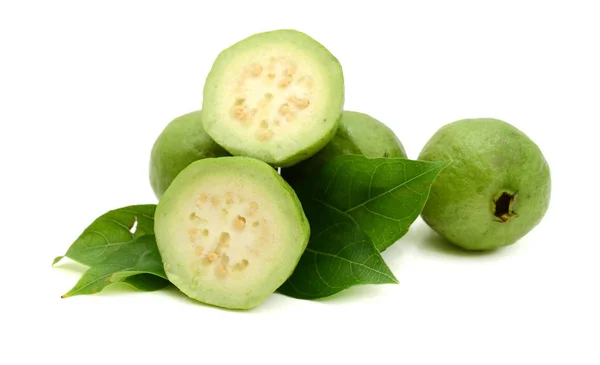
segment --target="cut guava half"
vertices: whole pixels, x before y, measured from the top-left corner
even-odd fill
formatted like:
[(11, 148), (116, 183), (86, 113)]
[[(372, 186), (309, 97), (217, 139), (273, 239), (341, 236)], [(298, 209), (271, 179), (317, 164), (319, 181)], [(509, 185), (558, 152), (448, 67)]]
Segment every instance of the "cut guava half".
[(323, 45), (304, 33), (293, 30), (276, 30), (256, 34), (240, 41), (221, 52), (216, 59), (207, 77), (204, 88), (202, 108), (204, 113), (203, 124), (206, 131), (214, 140), (232, 154), (256, 158), (277, 167), (291, 166), (311, 156), (328, 143), (335, 134), (344, 104), (344, 81), (342, 68), (339, 62)]
[(270, 165), (253, 158), (237, 156), (203, 159), (192, 163), (177, 175), (158, 203), (155, 215), (155, 235), (167, 277), (182, 292), (191, 298), (210, 305), (233, 309), (248, 309), (259, 305), (271, 294), (279, 288), (292, 273), (308, 243), (310, 228), (300, 202), (292, 189)]

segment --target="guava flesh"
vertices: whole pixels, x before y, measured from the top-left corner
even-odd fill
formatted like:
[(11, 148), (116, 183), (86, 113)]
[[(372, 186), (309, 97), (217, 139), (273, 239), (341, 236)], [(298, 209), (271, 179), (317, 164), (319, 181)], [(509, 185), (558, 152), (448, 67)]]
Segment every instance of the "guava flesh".
[(313, 156), (289, 168), (282, 169), (282, 175), (287, 180), (305, 178), (317, 172), (326, 163), (335, 157), (341, 155), (361, 155), (371, 158), (394, 157), (406, 158), (407, 154), (403, 145), (397, 136), (387, 125), (367, 114), (359, 112), (346, 110), (342, 114), (336, 134), (328, 144)]
[(429, 161), (452, 160), (451, 164), (440, 173), (432, 185), (429, 198), (421, 214), (424, 221), (434, 230), (453, 244), (468, 250), (489, 250), (513, 244), (523, 237), (541, 222), (549, 206), (551, 191), (551, 175), (549, 166), (539, 147), (523, 132), (507, 122), (491, 118), (477, 118), (460, 120), (443, 126), (428, 141), (419, 155), (419, 159)]
[(230, 156), (228, 152), (216, 143), (204, 130), (202, 126), (202, 113), (200, 109), (180, 116), (169, 123), (158, 136), (152, 148), (150, 162), (149, 174), (151, 187), (156, 197), (160, 198), (176, 176), (186, 167), (193, 162), (205, 158), (213, 157)]
[(247, 156), (262, 160), (276, 167), (285, 167), (293, 165), (313, 155), (330, 141), (336, 131), (344, 102), (344, 81), (342, 68), (338, 60), (322, 45), (306, 34), (293, 30), (277, 30), (253, 35), (238, 42), (221, 52), (216, 59), (207, 77), (203, 93), (204, 128), (211, 137), (233, 155)]
[(270, 165), (252, 158), (238, 156), (234, 157), (206, 158), (192, 163), (177, 175), (158, 203), (155, 215), (155, 232), (157, 243), (168, 279), (181, 291), (191, 298), (210, 305), (233, 309), (248, 309), (259, 305), (291, 276), (308, 242), (310, 228), (299, 201), (293, 190)]

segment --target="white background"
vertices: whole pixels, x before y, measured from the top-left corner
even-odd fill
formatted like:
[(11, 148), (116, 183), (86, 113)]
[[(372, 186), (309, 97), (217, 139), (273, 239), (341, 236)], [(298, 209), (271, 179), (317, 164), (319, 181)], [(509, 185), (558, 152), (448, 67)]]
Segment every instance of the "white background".
[[(0, 118), (2, 283), (0, 308), (0, 364), (44, 363), (77, 364), (279, 363), (340, 364), (346, 362), (421, 364), (600, 364), (599, 308), (600, 242), (598, 235), (598, 126), (600, 118), (600, 14), (591, 1), (406, 2), (252, 1), (161, 2), (135, 1), (2, 1), (0, 7)], [(111, 209), (131, 204), (156, 203), (148, 182), (149, 152), (156, 136), (171, 119), (200, 107), (205, 76), (219, 51), (256, 32), (289, 27), (306, 32), (328, 47), (343, 65), (346, 82), (346, 109), (365, 112), (392, 126), (413, 159), (427, 140), (442, 125), (468, 116), (502, 118), (523, 130), (541, 147), (552, 169), (552, 203), (542, 223), (517, 244), (491, 254), (467, 254), (440, 242), (420, 219), (384, 256), (401, 284), (354, 288), (325, 301), (300, 301), (274, 294), (261, 306), (249, 312), (226, 311), (192, 302), (174, 290), (143, 294), (124, 287), (109, 288), (101, 294), (59, 299), (77, 281), (82, 268), (67, 261), (52, 269), (51, 264), (95, 217)]]

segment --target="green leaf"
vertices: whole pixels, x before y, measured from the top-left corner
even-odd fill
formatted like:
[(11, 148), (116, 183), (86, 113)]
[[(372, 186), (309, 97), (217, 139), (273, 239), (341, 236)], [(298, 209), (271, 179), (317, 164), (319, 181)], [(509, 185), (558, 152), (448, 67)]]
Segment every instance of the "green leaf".
[(53, 266), (57, 263), (65, 256), (84, 265), (92, 266), (104, 262), (108, 256), (125, 245), (132, 243), (137, 237), (154, 234), (154, 214), (156, 205), (152, 204), (146, 205), (134, 205), (112, 210), (99, 217), (90, 224), (72, 244), (64, 256), (59, 256), (54, 259)]
[(346, 214), (318, 199), (304, 196), (303, 206), (308, 219), (311, 225), (311, 237), (309, 243), (294, 272), (288, 280), (278, 289), (280, 293), (297, 298), (306, 299), (315, 299), (330, 296), (355, 285), (394, 283), (398, 282), (368, 237), (352, 219)]
[(136, 238), (128, 244), (123, 246), (118, 250), (107, 256), (104, 262), (94, 265), (87, 270), (73, 288), (61, 297), (64, 298), (80, 295), (97, 293), (101, 291), (110, 284), (117, 282), (124, 282), (143, 290), (155, 290), (166, 287), (168, 284), (167, 278), (163, 268), (163, 264), (153, 235), (144, 235)]
[(158, 276), (151, 274), (137, 274), (139, 275), (130, 276), (124, 279), (123, 282), (130, 285), (139, 290), (144, 291), (154, 291), (166, 288), (168, 286), (171, 284), (168, 280)]
[(295, 177), (289, 181), (294, 189), (307, 191), (306, 195), (311, 196), (351, 216), (354, 220), (370, 238), (379, 251), (383, 251), (406, 234), (409, 228), (420, 214), (428, 198), (431, 185), (440, 172), (448, 165), (449, 161), (431, 162), (398, 158), (371, 158), (353, 155), (341, 155), (331, 160), (320, 169), (302, 177)]
[(329, 296), (355, 285), (398, 283), (379, 253), (403, 236), (422, 210), (428, 197), (431, 184), (438, 174), (448, 163), (417, 161), (400, 158), (370, 158), (352, 155), (341, 155), (309, 173), (288, 175), (283, 170), (282, 174), (297, 193), (311, 226), (311, 235), (309, 243), (294, 272), (286, 282), (279, 288), (279, 292), (296, 298), (313, 299)]

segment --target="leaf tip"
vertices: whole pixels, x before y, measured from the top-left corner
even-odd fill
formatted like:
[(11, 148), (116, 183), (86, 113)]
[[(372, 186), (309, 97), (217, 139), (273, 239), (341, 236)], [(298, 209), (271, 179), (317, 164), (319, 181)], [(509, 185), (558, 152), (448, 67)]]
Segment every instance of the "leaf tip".
[(56, 256), (58, 257), (54, 258), (52, 265), (53, 266), (63, 259), (65, 257), (63, 256)]
[(61, 299), (64, 299), (69, 298), (73, 296), (78, 295), (77, 292), (76, 288), (75, 287), (73, 288), (67, 292), (65, 294), (61, 295)]

